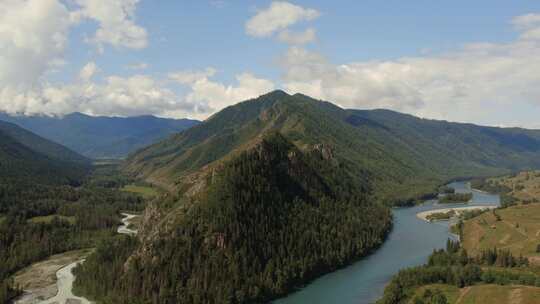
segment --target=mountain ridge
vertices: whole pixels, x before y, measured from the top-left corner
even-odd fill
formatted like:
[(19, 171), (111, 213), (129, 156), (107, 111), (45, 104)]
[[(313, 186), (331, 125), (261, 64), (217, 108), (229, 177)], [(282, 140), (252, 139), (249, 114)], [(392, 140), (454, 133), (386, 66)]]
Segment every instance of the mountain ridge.
[(59, 143), (81, 154), (91, 158), (123, 158), (135, 150), (156, 142), (170, 135), (199, 123), (199, 121), (187, 119), (176, 119), (162, 118), (149, 115), (130, 117), (91, 116), (77, 112), (56, 117), (40, 116), (9, 115), (5, 113), (0, 113), (0, 120), (14, 123), (49, 140)]
[(265, 130), (282, 130), (283, 134), (301, 147), (325, 142), (335, 146), (348, 160), (371, 172), (375, 179), (394, 182), (380, 185), (384, 187), (395, 187), (398, 192), (407, 192), (408, 187), (418, 187), (417, 180), (422, 179), (422, 184), (429, 183), (414, 193), (393, 193), (389, 197), (405, 196), (411, 198), (435, 189), (437, 185), (452, 179), (471, 176), (500, 174), (524, 168), (540, 166), (540, 161), (536, 158), (540, 143), (540, 131), (514, 128), (508, 129), (417, 118), (411, 115), (388, 110), (353, 110), (343, 109), (331, 103), (314, 99), (302, 94), (290, 95), (282, 91), (275, 91), (256, 98), (228, 107), (209, 118), (201, 124), (134, 153), (128, 158), (124, 167), (127, 173), (172, 188), (176, 187), (184, 176), (216, 161), (233, 151), (239, 151)]

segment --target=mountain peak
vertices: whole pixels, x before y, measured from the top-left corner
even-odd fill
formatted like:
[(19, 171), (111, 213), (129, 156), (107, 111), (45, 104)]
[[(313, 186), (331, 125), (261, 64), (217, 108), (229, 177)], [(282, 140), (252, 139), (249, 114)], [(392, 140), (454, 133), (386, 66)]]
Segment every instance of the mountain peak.
[(280, 89), (276, 89), (276, 90), (270, 92), (260, 96), (262, 97), (279, 98), (285, 97), (289, 97), (292, 95), (290, 95), (284, 91)]

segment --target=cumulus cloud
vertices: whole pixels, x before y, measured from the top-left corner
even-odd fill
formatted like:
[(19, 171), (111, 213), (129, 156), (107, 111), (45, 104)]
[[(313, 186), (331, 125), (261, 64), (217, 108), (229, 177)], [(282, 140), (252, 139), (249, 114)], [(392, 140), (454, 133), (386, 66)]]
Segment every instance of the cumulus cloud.
[(79, 73), (79, 78), (84, 81), (87, 82), (98, 72), (98, 68), (95, 62), (89, 62), (83, 67)]
[(5, 0), (0, 2), (0, 89), (4, 89), (9, 86), (15, 89), (25, 89), (36, 85), (41, 75), (49, 69), (63, 62), (62, 57), (67, 40), (67, 36), (70, 24), (70, 18), (68, 10), (61, 4), (55, 0), (31, 0), (27, 1), (13, 0)]
[(267, 8), (260, 11), (246, 22), (245, 27), (247, 34), (256, 37), (267, 37), (279, 30), (282, 30), (296, 23), (303, 21), (307, 21), (315, 19), (321, 15), (317, 10), (303, 7), (289, 3), (290, 2), (275, 1)]
[(106, 77), (105, 81), (101, 84), (85, 81), (64, 85), (56, 85), (48, 84), (44, 85), (38, 90), (27, 91), (23, 94), (19, 93), (11, 96), (13, 103), (6, 109), (8, 113), (31, 115), (41, 114), (50, 115), (61, 115), (77, 111), (93, 115), (106, 115), (129, 116), (147, 114), (162, 115), (169, 111), (175, 111), (180, 115), (185, 116), (202, 111), (206, 111), (206, 105), (192, 103), (181, 97), (162, 83), (146, 75), (137, 74), (129, 77), (112, 76)]
[[(101, 87), (91, 83), (91, 79), (99, 70), (93, 61), (81, 68), (78, 79), (71, 85), (52, 85), (46, 81), (45, 76), (65, 64), (64, 55), (70, 30), (83, 19), (97, 20), (99, 26), (93, 39), (98, 45), (109, 44), (118, 47), (140, 48), (146, 46), (146, 31), (133, 22), (137, 0), (77, 0), (69, 9), (61, 0), (1, 0), (0, 6), (0, 111), (12, 113), (41, 114), (52, 115), (81, 110), (83, 106), (78, 104), (77, 98), (82, 97), (80, 103), (84, 103), (86, 95), (90, 91), (102, 88), (102, 92), (113, 90), (112, 83), (119, 83), (112, 78), (107, 80), (108, 86)], [(118, 96), (120, 105), (125, 95), (108, 95), (103, 92), (103, 100), (112, 101), (108, 96)], [(135, 111), (141, 111), (135, 102)], [(162, 96), (166, 96), (165, 91), (161, 89)]]
[(137, 25), (134, 20), (136, 7), (139, 0), (75, 0), (81, 6), (80, 10), (74, 13), (74, 19), (84, 18), (88, 18), (96, 21), (100, 25), (94, 36), (88, 41), (95, 43), (102, 49), (104, 44), (109, 44), (117, 48), (122, 47), (137, 49), (145, 48), (148, 44), (147, 39), (147, 31), (142, 27)]
[(236, 76), (237, 85), (226, 85), (209, 79), (216, 74), (216, 69), (210, 68), (201, 71), (181, 71), (169, 74), (169, 78), (183, 85), (188, 86), (190, 91), (185, 98), (187, 102), (197, 104), (204, 104), (208, 107), (206, 115), (211, 114), (225, 107), (238, 102), (259, 96), (272, 90), (276, 87), (273, 82), (269, 80), (257, 77), (250, 73), (243, 73)]
[(301, 45), (306, 44), (312, 42), (316, 40), (316, 33), (315, 29), (311, 28), (309, 28), (302, 32), (297, 32), (286, 30), (283, 31), (278, 34), (278, 40), (285, 43), (293, 45)]
[(486, 116), (498, 110), (497, 114), (506, 113), (506, 109), (524, 106), (540, 106), (540, 51), (540, 37), (528, 34), (527, 39), (523, 39), (524, 34), (540, 29), (536, 16), (529, 15), (514, 19), (514, 24), (519, 24), (520, 38), (510, 43), (484, 43), (470, 44), (459, 50), (445, 54), (417, 57), (408, 57), (390, 61), (373, 61), (333, 64), (320, 54), (297, 47), (293, 47), (281, 58), (285, 87), (292, 92), (301, 92), (335, 102), (345, 107), (354, 108), (387, 108), (404, 111), (426, 117), (464, 121), (484, 121)]

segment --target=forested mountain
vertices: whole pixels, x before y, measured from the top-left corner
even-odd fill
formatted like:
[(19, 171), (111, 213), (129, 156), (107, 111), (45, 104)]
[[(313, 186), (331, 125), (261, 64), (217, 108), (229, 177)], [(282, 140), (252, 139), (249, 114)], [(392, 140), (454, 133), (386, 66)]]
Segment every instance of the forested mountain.
[(121, 256), (92, 255), (78, 271), (77, 287), (88, 295), (107, 303), (242, 303), (263, 302), (288, 292), (312, 278), (363, 256), (382, 242), (391, 225), (390, 211), (383, 204), (409, 204), (413, 199), (432, 192), (445, 181), (458, 177), (497, 174), (521, 168), (540, 167), (540, 131), (492, 128), (422, 119), (390, 111), (368, 111), (348, 110), (298, 94), (291, 96), (279, 90), (224, 109), (201, 124), (139, 151), (128, 158), (123, 169), (128, 174), (168, 188), (171, 193), (147, 207), (140, 235), (140, 244), (131, 244), (130, 250), (118, 248), (119, 243), (104, 244), (97, 252), (121, 252)]
[(21, 128), (13, 124), (4, 122), (0, 122), (0, 182), (4, 183), (8, 180), (13, 181), (29, 183), (35, 182), (48, 184), (55, 183), (77, 182), (89, 169), (90, 164), (88, 159), (60, 145), (47, 140)]
[(140, 151), (129, 158), (125, 167), (126, 171), (155, 183), (172, 187), (185, 181), (184, 177), (202, 168), (214, 166), (230, 153), (247, 148), (251, 140), (268, 130), (278, 131), (301, 149), (316, 144), (325, 144), (335, 149), (336, 156), (352, 164), (358, 172), (367, 171), (377, 194), (389, 201), (412, 197), (431, 191), (436, 185), (453, 178), (468, 176), (499, 174), (513, 170), (540, 166), (540, 131), (486, 127), (424, 119), (387, 110), (345, 110), (327, 102), (322, 102), (300, 94), (291, 96), (281, 91), (275, 92), (226, 108), (201, 124)]
[(391, 226), (390, 210), (369, 199), (369, 185), (366, 176), (353, 172), (348, 164), (335, 158), (329, 148), (318, 145), (302, 151), (278, 133), (269, 133), (254, 141), (251, 147), (225, 163), (206, 177), (208, 183), (204, 190), (187, 193), (178, 200), (163, 201), (147, 209), (146, 215), (155, 218), (146, 222), (144, 241), (131, 257), (119, 245), (109, 244), (104, 248), (98, 248), (98, 252), (121, 252), (124, 256), (112, 258), (107, 255), (92, 255), (78, 271), (76, 285), (89, 296), (110, 303), (242, 303), (263, 302), (291, 291), (295, 287), (310, 279), (344, 265), (350, 261), (366, 254), (382, 243)]
[(79, 113), (74, 113), (60, 117), (38, 116), (12, 116), (0, 112), (0, 120), (14, 123), (43, 137), (63, 145), (81, 154), (91, 158), (122, 158), (140, 148), (157, 142), (172, 134), (200, 123), (196, 120), (182, 119), (168, 119), (151, 116), (127, 117), (98, 117), (90, 116)]

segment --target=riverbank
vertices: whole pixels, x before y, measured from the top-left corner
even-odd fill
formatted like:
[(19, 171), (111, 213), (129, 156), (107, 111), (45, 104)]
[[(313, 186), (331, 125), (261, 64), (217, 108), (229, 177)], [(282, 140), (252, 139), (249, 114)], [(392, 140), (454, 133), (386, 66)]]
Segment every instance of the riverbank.
[(458, 216), (463, 213), (467, 211), (478, 210), (489, 210), (497, 208), (499, 206), (494, 205), (488, 206), (484, 205), (482, 206), (473, 206), (461, 207), (447, 208), (430, 210), (417, 213), (416, 215), (418, 218), (428, 222), (430, 222), (433, 220), (428, 219), (430, 215), (441, 213), (455, 212), (455, 216)]
[(34, 264), (16, 273), (14, 277), (15, 284), (21, 287), (24, 291), (23, 295), (22, 295), (13, 302), (19, 304), (30, 304), (39, 303), (46, 299), (54, 297), (58, 292), (57, 277), (57, 273), (67, 266), (82, 259), (89, 254), (91, 250), (88, 249), (84, 250), (80, 250), (72, 251), (52, 256), (45, 260)]
[[(63, 253), (51, 257), (41, 262), (36, 263), (26, 268), (15, 275), (15, 283), (23, 288), (24, 294), (13, 301), (14, 304), (62, 304), (66, 303), (73, 304), (90, 304), (91, 302), (85, 298), (76, 296), (72, 293), (73, 285), (75, 278), (72, 271), (77, 265), (84, 262), (87, 255), (90, 254), (92, 249), (87, 249)], [(128, 228), (130, 221), (139, 216), (134, 214), (122, 213), (122, 225), (117, 228), (118, 234), (137, 235), (137, 230)]]

